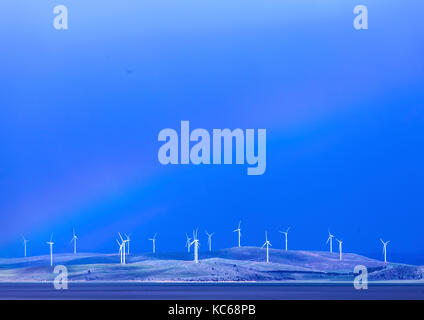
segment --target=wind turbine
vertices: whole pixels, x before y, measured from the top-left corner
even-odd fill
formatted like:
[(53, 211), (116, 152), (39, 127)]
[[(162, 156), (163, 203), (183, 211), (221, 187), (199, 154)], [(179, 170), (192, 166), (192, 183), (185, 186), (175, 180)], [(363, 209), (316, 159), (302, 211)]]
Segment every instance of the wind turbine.
[(122, 235), (118, 232), (118, 234), (121, 240), (121, 243), (123, 247), (123, 253), (122, 251), (124, 258), (124, 265), (125, 263), (126, 249), (125, 251), (126, 244), (128, 241), (123, 239)]
[(157, 233), (155, 233), (154, 237), (149, 239), (148, 240), (152, 241), (153, 247), (153, 253), (155, 253), (155, 245), (156, 237)]
[(387, 245), (391, 242), (389, 241), (385, 242), (380, 238), (381, 243), (382, 241), (383, 246), (384, 262), (387, 263)]
[(208, 241), (209, 251), (212, 251), (212, 236), (215, 234), (213, 233), (210, 234), (206, 231), (205, 230), (207, 237), (208, 235)]
[(326, 242), (326, 243), (330, 242), (330, 253), (334, 252), (332, 250), (332, 238), (335, 236), (331, 234), (330, 230), (328, 230), (329, 236)]
[(266, 240), (262, 247), (263, 249), (266, 245), (267, 253), (267, 263), (269, 263), (269, 246), (272, 246), (268, 240), (267, 237), (267, 232), (265, 232), (266, 238)]
[(198, 241), (197, 236), (198, 230), (197, 229), (193, 231), (193, 241), (191, 243), (192, 246), (194, 243), (194, 262), (196, 263), (200, 262), (198, 260), (198, 247), (200, 246), (199, 239)]
[(120, 261), (121, 264), (126, 264), (125, 257), (125, 243), (126, 242), (122, 241), (121, 244), (117, 238), (116, 240), (119, 246), (119, 251), (121, 263)]
[(191, 242), (191, 238), (189, 237), (187, 233), (186, 234), (186, 238), (187, 238), (186, 242), (186, 246), (188, 251), (189, 254), (190, 252)]
[(78, 253), (77, 252), (77, 240), (78, 238), (75, 233), (75, 229), (73, 229), (73, 239), (72, 237), (71, 242), (74, 242), (74, 254)]
[(289, 231), (291, 227), (288, 227), (286, 231), (285, 232), (281, 231), (279, 231), (280, 233), (285, 235), (285, 251), (289, 250), (288, 249), (288, 231)]
[(336, 238), (335, 238), (339, 243), (339, 256), (341, 262), (342, 260), (342, 247), (343, 241)]
[(29, 241), (23, 236), (22, 236), (24, 244), (24, 257), (28, 256), (27, 255), (27, 244)]
[(130, 252), (130, 244), (131, 238), (130, 240), (131, 232), (129, 235), (125, 234), (126, 238), (126, 242), (128, 243), (127, 248), (127, 253), (129, 256)]
[(49, 242), (45, 242), (50, 246), (50, 263), (51, 261), (50, 265), (53, 266), (53, 247), (54, 243), (52, 242), (53, 236), (53, 234), (51, 234), (50, 240)]
[(238, 225), (238, 228), (233, 231), (234, 232), (238, 232), (238, 247), (241, 247), (241, 230), (240, 225), (241, 227), (241, 220)]

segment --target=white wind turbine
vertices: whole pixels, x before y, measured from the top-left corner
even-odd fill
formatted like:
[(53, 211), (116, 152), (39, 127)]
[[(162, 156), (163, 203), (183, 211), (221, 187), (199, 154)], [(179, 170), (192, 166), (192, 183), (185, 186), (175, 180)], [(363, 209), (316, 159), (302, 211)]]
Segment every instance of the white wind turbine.
[(209, 250), (211, 253), (212, 249), (212, 236), (215, 234), (213, 233), (210, 234), (206, 231), (205, 230), (207, 237), (208, 235), (208, 242)]
[(389, 241), (385, 242), (380, 238), (381, 243), (382, 241), (383, 246), (384, 262), (387, 263), (387, 245), (391, 242)]
[(129, 256), (130, 252), (130, 244), (131, 238), (130, 240), (131, 234), (131, 232), (129, 235), (125, 234), (126, 238), (126, 242), (128, 243), (127, 248), (127, 253)]
[(265, 232), (266, 238), (266, 240), (262, 247), (263, 249), (266, 245), (267, 253), (267, 263), (269, 263), (269, 246), (272, 246), (268, 240), (267, 237), (267, 232)]
[(53, 236), (53, 234), (51, 234), (50, 240), (49, 242), (45, 242), (49, 245), (50, 249), (50, 265), (53, 266), (53, 248), (54, 242), (52, 242)]
[(330, 230), (328, 230), (329, 236), (326, 242), (327, 244), (329, 241), (330, 245), (330, 253), (334, 252), (332, 250), (332, 238), (334, 238), (334, 235), (331, 234)]
[(22, 236), (24, 244), (24, 257), (28, 256), (27, 255), (27, 243), (30, 241), (28, 240), (23, 236)]
[(73, 229), (73, 236), (71, 240), (71, 242), (74, 242), (74, 254), (78, 253), (77, 252), (77, 243), (78, 237), (76, 236), (75, 229)]
[(126, 264), (125, 255), (125, 243), (124, 241), (120, 242), (119, 241), (117, 238), (116, 240), (119, 246), (120, 262), (122, 264)]
[(152, 241), (153, 247), (153, 253), (155, 253), (155, 245), (156, 237), (157, 233), (155, 233), (154, 237), (149, 239), (148, 240)]
[(188, 252), (189, 254), (190, 252), (191, 242), (191, 238), (189, 237), (187, 233), (186, 234), (186, 245)]
[(126, 248), (126, 244), (128, 241), (129, 240), (124, 240), (121, 234), (118, 231), (118, 234), (121, 240), (122, 246), (123, 244), (123, 248), (124, 264), (125, 264), (126, 249), (124, 248)]
[(289, 231), (291, 227), (288, 227), (286, 231), (285, 232), (283, 231), (279, 231), (280, 233), (285, 235), (285, 251), (289, 250), (288, 249), (288, 231)]
[(241, 220), (238, 225), (238, 228), (233, 231), (234, 232), (238, 232), (238, 247), (241, 247), (241, 227), (240, 229), (241, 225)]
[(334, 238), (338, 241), (339, 245), (339, 258), (341, 262), (342, 260), (342, 247), (343, 241), (336, 238)]
[(193, 230), (193, 241), (191, 243), (192, 246), (194, 243), (194, 262), (196, 263), (200, 262), (198, 260), (198, 248), (200, 245), (198, 238), (197, 240), (197, 235), (198, 231), (197, 228), (194, 232)]

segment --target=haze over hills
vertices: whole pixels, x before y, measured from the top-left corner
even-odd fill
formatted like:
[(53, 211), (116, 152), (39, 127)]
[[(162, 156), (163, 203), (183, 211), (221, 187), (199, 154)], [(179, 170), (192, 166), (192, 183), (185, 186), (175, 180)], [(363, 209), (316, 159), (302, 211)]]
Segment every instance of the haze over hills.
[[(334, 253), (314, 251), (285, 251), (277, 249), (270, 249), (270, 263), (266, 263), (266, 250), (255, 247), (243, 247), (226, 249), (200, 254), (200, 260), (198, 264), (193, 263), (193, 253), (177, 253), (133, 254), (127, 255), (127, 265), (121, 265), (119, 254), (80, 253), (76, 254), (54, 254), (54, 265), (64, 265), (68, 268), (70, 281), (221, 281), (288, 281), (292, 280), (305, 281), (352, 281), (354, 277), (353, 271), (355, 266), (363, 265), (368, 268), (369, 280), (424, 280), (424, 267), (392, 263), (386, 263), (355, 254), (349, 253), (343, 253), (343, 261), (339, 261), (339, 253)], [(0, 282), (12, 282), (53, 281), (57, 274), (53, 274), (53, 268), (49, 264), (50, 255), (10, 259), (0, 259)]]

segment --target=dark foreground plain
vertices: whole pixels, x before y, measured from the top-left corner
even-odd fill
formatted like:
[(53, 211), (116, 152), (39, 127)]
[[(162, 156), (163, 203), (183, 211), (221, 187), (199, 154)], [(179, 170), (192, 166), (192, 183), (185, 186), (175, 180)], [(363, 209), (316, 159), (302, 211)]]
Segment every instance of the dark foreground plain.
[(56, 290), (52, 283), (0, 283), (0, 299), (5, 300), (47, 299), (60, 300), (90, 300), (94, 299), (135, 300), (329, 300), (424, 300), (424, 283), (414, 284), (370, 284), (368, 290), (356, 290), (353, 285), (343, 284), (259, 284), (168, 284), (159, 283), (153, 284), (137, 283), (70, 283), (68, 290)]

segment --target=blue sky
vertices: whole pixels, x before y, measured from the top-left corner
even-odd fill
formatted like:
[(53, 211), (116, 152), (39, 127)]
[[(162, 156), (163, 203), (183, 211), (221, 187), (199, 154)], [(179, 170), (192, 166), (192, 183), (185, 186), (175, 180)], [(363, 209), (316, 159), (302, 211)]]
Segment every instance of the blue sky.
[[(74, 226), (80, 237), (81, 250), (107, 252), (117, 251), (115, 239), (117, 231), (133, 233), (133, 251), (150, 251), (149, 237), (158, 231), (157, 249), (161, 251), (184, 250), (185, 233), (199, 226), (203, 250), (206, 246), (205, 229), (215, 232), (215, 247), (227, 247), (237, 244), (233, 228), (242, 219), (243, 244), (262, 245), (266, 229), (275, 248), (283, 245), (277, 230), (291, 226), (289, 245), (292, 249), (326, 250), (327, 228), (344, 240), (345, 251), (380, 255), (379, 236), (392, 241), (388, 250), (401, 259), (411, 254), (424, 255), (423, 219), (424, 101), (424, 27), (421, 14), (424, 5), (417, 1), (361, 1), (370, 11), (369, 31), (353, 30), (353, 9), (357, 1), (304, 0), (290, 1), (128, 1), (52, 1), (34, 2), (18, 0), (1, 2), (0, 109), (0, 256), (22, 255), (21, 233), (31, 240), (30, 251), (34, 255), (48, 253), (46, 242), (53, 231), (57, 252), (73, 250), (69, 242)], [(267, 172), (262, 176), (247, 176), (245, 166), (161, 166), (157, 159), (159, 131), (164, 128), (179, 128), (180, 120), (189, 120), (192, 128), (267, 128)], [(64, 3), (69, 8), (69, 31), (58, 31), (53, 28), (53, 6)]]

